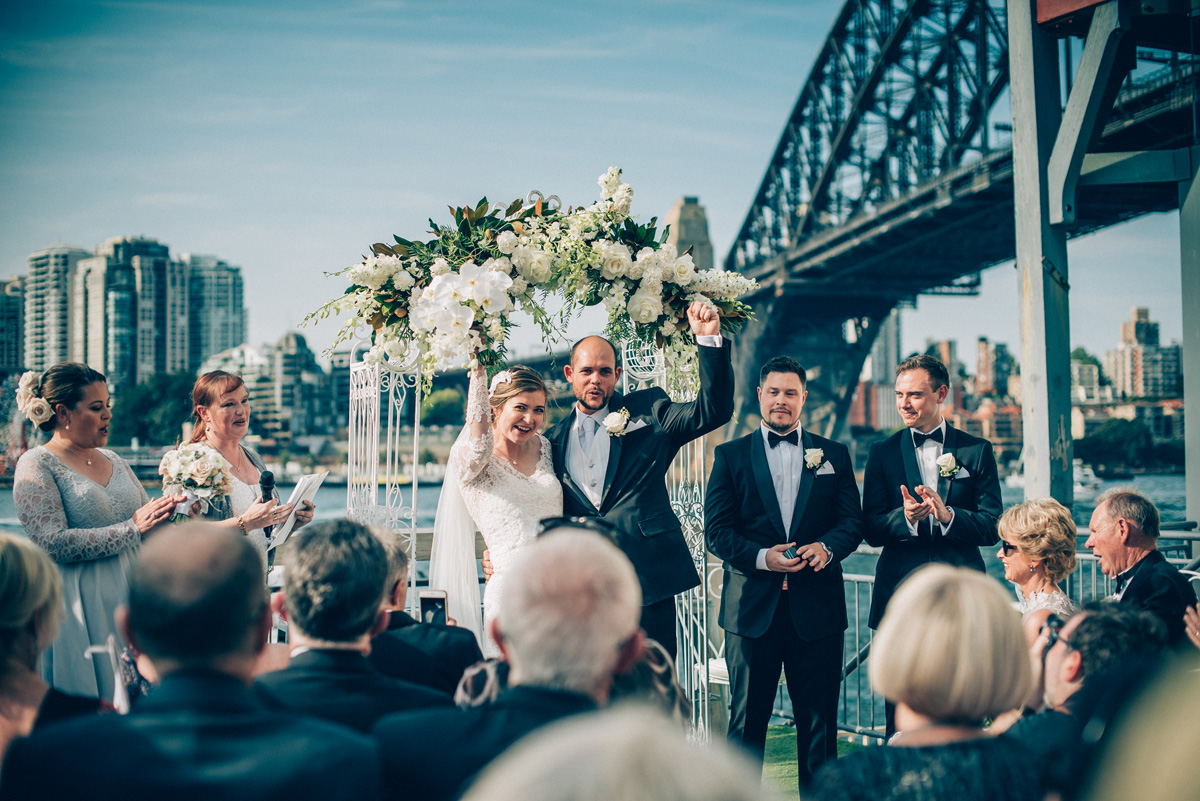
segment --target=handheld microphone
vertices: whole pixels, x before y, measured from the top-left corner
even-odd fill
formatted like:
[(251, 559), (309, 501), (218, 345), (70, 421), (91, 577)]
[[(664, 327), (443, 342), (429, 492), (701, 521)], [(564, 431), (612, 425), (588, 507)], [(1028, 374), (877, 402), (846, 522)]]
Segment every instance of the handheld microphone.
[[(275, 481), (272, 471), (262, 471), (260, 474), (260, 484), (261, 498), (264, 503), (268, 502), (273, 498), (275, 487)], [(268, 525), (263, 527), (264, 534), (269, 537), (272, 533), (273, 525)]]

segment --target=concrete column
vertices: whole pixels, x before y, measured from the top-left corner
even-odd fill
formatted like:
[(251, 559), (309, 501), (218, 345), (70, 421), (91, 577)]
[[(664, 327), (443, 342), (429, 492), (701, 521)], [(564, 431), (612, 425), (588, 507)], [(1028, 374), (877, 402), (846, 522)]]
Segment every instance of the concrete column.
[(1073, 501), (1069, 352), (1070, 348), (1068, 263), (1065, 230), (1051, 226), (1045, 177), (1062, 118), (1056, 40), (1037, 28), (1035, 0), (1008, 0), (1010, 83), (1013, 129), (1013, 141), (1016, 261), (1019, 279), (1025, 487), (1026, 498), (1052, 496), (1070, 507)]
[[(1200, 172), (1189, 181), (1180, 182), (1181, 289), (1183, 336), (1181, 365), (1184, 377), (1185, 423), (1186, 518), (1192, 521), (1200, 521)], [(1197, 555), (1193, 547), (1193, 556)]]

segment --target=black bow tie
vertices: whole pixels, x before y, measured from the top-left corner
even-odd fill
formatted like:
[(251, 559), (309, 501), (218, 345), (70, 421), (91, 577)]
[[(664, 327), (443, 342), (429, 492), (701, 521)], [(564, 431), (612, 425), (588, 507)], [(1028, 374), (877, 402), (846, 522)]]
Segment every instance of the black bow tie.
[(787, 442), (794, 446), (798, 446), (799, 442), (798, 430), (794, 430), (785, 435), (780, 435), (774, 432), (768, 432), (768, 442), (770, 447), (775, 448), (781, 442)]
[(1121, 594), (1128, 581), (1128, 575), (1124, 573), (1119, 575), (1115, 579), (1116, 586), (1115, 590), (1115, 594)]
[(914, 445), (919, 448), (927, 440), (932, 440), (940, 443), (944, 442), (942, 429), (940, 427), (929, 434), (923, 434), (914, 430), (913, 434)]

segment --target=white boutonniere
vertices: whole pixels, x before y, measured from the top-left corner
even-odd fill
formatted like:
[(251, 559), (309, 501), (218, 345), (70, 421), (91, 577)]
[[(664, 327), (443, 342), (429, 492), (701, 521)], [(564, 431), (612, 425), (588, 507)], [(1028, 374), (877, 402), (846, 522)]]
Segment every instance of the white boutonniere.
[(621, 410), (609, 413), (603, 420), (603, 424), (610, 436), (622, 436), (626, 433), (630, 417), (628, 409), (621, 409)]
[(939, 475), (942, 477), (953, 478), (958, 474), (961, 468), (954, 454), (952, 453), (945, 453), (936, 460), (936, 464), (939, 470)]
[(820, 467), (825, 461), (823, 450), (819, 448), (809, 448), (804, 451), (804, 456), (805, 466), (814, 470)]

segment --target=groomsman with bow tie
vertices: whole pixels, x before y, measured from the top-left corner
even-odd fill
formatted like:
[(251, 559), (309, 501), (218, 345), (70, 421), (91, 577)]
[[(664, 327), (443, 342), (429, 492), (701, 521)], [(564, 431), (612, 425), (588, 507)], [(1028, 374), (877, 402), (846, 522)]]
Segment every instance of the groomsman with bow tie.
[(796, 725), (800, 788), (805, 787), (820, 764), (836, 757), (836, 716), (847, 615), (840, 563), (861, 541), (861, 508), (852, 462), (847, 447), (800, 428), (800, 415), (806, 396), (806, 371), (796, 360), (782, 355), (769, 360), (761, 369), (758, 393), (763, 425), (748, 435), (717, 447), (706, 496), (706, 539), (709, 550), (725, 561), (719, 623), (726, 632), (725, 651), (731, 691), (729, 738), (762, 758), (766, 731), (783, 666)]
[[(950, 426), (940, 412), (950, 389), (947, 368), (934, 356), (912, 356), (896, 367), (896, 403), (906, 428), (870, 447), (863, 484), (864, 537), (868, 544), (883, 549), (877, 563), (869, 626), (876, 629), (897, 586), (916, 568), (935, 561), (984, 571), (980, 547), (994, 546), (998, 541), (997, 522), (1003, 508), (996, 464), (991, 443)], [(894, 728), (888, 704), (888, 733)]]

